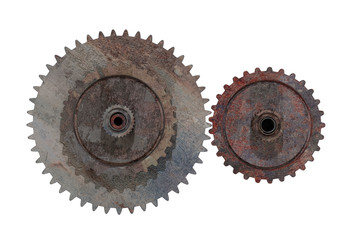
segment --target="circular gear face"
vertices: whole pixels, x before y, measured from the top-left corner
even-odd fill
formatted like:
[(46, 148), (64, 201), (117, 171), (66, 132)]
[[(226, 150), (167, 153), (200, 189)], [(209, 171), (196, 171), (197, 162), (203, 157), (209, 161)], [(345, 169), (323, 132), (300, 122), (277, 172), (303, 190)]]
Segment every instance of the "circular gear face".
[(241, 79), (235, 78), (232, 86), (224, 85), (225, 93), (217, 96), (218, 100), (217, 106), (213, 106), (214, 116), (210, 118), (214, 128), (209, 131), (215, 136), (212, 144), (218, 147), (218, 156), (223, 156), (225, 160), (225, 165), (231, 165), (234, 169), (234, 173), (242, 172), (245, 178), (253, 177), (258, 183), (261, 179), (265, 179), (270, 183), (277, 178), (283, 181), (286, 175), (295, 176), (295, 171), (299, 169), (305, 169), (305, 163), (309, 160), (313, 160), (312, 155), (314, 151), (319, 150), (318, 141), (324, 137), (320, 134), (321, 128), (325, 126), (320, 119), (323, 112), (318, 109), (319, 100), (315, 100), (312, 95), (313, 90), (308, 90), (304, 87), (305, 81), (298, 82), (293, 73), (289, 76), (284, 74), (284, 71), (274, 72), (270, 68), (264, 72), (257, 68), (254, 74), (245, 73)]
[(137, 205), (144, 210), (149, 202), (157, 206), (157, 199), (162, 197), (167, 199), (170, 191), (178, 192), (178, 183), (187, 183), (186, 177), (189, 172), (194, 174), (193, 165), (200, 162), (199, 153), (206, 150), (201, 144), (208, 138), (205, 134), (205, 128), (209, 126), (204, 119), (210, 113), (203, 108), (207, 100), (201, 97), (202, 88), (197, 87), (196, 81), (199, 77), (190, 75), (191, 66), (184, 66), (182, 62), (183, 56), (178, 58), (173, 55), (174, 48), (167, 50), (163, 48), (163, 40), (158, 44), (153, 44), (151, 35), (144, 41), (138, 32), (133, 38), (125, 31), (121, 37), (113, 31), (107, 38), (100, 31), (99, 38), (94, 40), (89, 35), (86, 43), (82, 44), (76, 40), (76, 48), (72, 50), (65, 48), (66, 55), (62, 57), (56, 56), (57, 62), (53, 67), (48, 65), (49, 71), (48, 76), (40, 76), (43, 81), (42, 87), (34, 87), (38, 92), (37, 98), (30, 100), (35, 103), (35, 109), (28, 112), (33, 116), (33, 122), (28, 125), (34, 128), (34, 134), (29, 137), (37, 142), (33, 150), (39, 152), (40, 156), (38, 162), (45, 163), (44, 173), (50, 173), (53, 177), (51, 183), (57, 182), (61, 185), (60, 192), (66, 190), (70, 192), (70, 199), (77, 197), (81, 199), (81, 204), (92, 203), (94, 211), (100, 205), (108, 212), (110, 208), (115, 208), (119, 214), (123, 208), (128, 208), (132, 213)]

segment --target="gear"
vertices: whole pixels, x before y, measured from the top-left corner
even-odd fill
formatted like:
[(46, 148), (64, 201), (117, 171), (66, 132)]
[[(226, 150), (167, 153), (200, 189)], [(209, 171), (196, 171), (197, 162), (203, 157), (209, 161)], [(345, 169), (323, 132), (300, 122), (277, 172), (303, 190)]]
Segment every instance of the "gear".
[(131, 132), (134, 126), (135, 121), (134, 116), (131, 110), (125, 106), (117, 105), (113, 105), (108, 108), (105, 112), (103, 116), (103, 127), (106, 132), (111, 136), (116, 137), (121, 137), (125, 136)]
[(305, 162), (313, 160), (312, 153), (319, 150), (318, 143), (323, 137), (320, 130), (326, 125), (320, 121), (323, 112), (318, 109), (319, 100), (315, 100), (312, 95), (313, 91), (305, 88), (305, 81), (297, 81), (294, 74), (286, 75), (282, 69), (278, 72), (274, 72), (270, 67), (265, 71), (261, 71), (258, 67), (252, 75), (245, 71), (242, 78), (233, 78), (233, 84), (224, 86), (225, 92), (221, 95), (217, 95), (218, 101), (217, 105), (213, 106), (214, 114), (209, 120), (213, 123), (213, 127), (209, 132), (215, 136), (212, 144), (218, 147), (217, 155), (224, 157), (226, 166), (231, 165), (234, 169), (234, 173), (243, 172), (245, 180), (252, 176), (258, 182), (265, 178), (269, 183), (278, 178), (282, 182), (285, 176), (290, 175), (294, 177), (298, 169), (305, 170)]
[(132, 38), (125, 29), (123, 36), (117, 36), (114, 30), (107, 38), (100, 31), (99, 38), (94, 40), (89, 35), (86, 43), (82, 44), (76, 40), (76, 48), (72, 50), (65, 48), (66, 55), (62, 57), (56, 56), (57, 63), (53, 66), (48, 65), (49, 72), (47, 76), (39, 76), (43, 81), (41, 87), (34, 87), (38, 92), (37, 98), (31, 100), (35, 105), (35, 109), (28, 112), (33, 116), (33, 122), (28, 125), (34, 128), (34, 134), (28, 138), (36, 140), (36, 146), (32, 149), (41, 155), (37, 162), (45, 163), (44, 173), (50, 173), (53, 177), (51, 183), (57, 182), (61, 185), (60, 192), (66, 190), (70, 192), (70, 199), (77, 197), (81, 199), (81, 206), (88, 202), (92, 203), (94, 211), (98, 206), (104, 206), (105, 212), (114, 207), (120, 215), (122, 208), (128, 208), (132, 214), (137, 205), (144, 210), (150, 201), (157, 207), (157, 199), (162, 197), (167, 199), (170, 191), (178, 192), (177, 185), (182, 182), (187, 183), (186, 177), (189, 172), (194, 174), (193, 165), (201, 162), (198, 156), (200, 152), (207, 150), (201, 144), (208, 138), (204, 132), (208, 125), (204, 119), (210, 112), (204, 110), (204, 104), (209, 100), (201, 98), (201, 91), (205, 88), (197, 86), (196, 81), (199, 77), (190, 75), (191, 66), (186, 67), (182, 64), (183, 56), (176, 58), (173, 54), (174, 48), (165, 51), (162, 40), (159, 44), (153, 44), (151, 35), (145, 40), (141, 39), (139, 32)]

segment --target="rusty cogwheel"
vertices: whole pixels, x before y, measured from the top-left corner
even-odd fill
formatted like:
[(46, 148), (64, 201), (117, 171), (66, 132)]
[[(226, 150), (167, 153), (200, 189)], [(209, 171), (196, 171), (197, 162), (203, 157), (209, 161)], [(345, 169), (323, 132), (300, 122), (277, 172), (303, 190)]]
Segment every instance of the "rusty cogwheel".
[(183, 56), (177, 58), (173, 54), (175, 48), (163, 49), (163, 40), (154, 45), (151, 35), (145, 40), (141, 39), (139, 32), (132, 38), (125, 29), (123, 36), (117, 36), (114, 30), (107, 38), (100, 31), (99, 38), (94, 40), (89, 35), (86, 43), (82, 44), (76, 40), (76, 47), (72, 50), (65, 48), (66, 56), (60, 57), (56, 56), (57, 63), (53, 66), (48, 65), (49, 72), (47, 76), (39, 76), (43, 81), (41, 87), (34, 87), (38, 93), (37, 98), (31, 100), (35, 105), (34, 110), (28, 111), (33, 117), (33, 122), (28, 125), (34, 129), (34, 134), (29, 137), (37, 142), (32, 151), (39, 151), (40, 157), (37, 162), (46, 164), (44, 172), (52, 175), (51, 183), (58, 182), (61, 186), (60, 191), (69, 190), (71, 200), (76, 197), (80, 198), (82, 207), (87, 202), (92, 203), (94, 211), (98, 206), (103, 206), (106, 213), (113, 207), (120, 213), (123, 208), (128, 208), (132, 214), (134, 207), (139, 206), (144, 210), (149, 202), (157, 206), (157, 199), (162, 197), (167, 200), (169, 191), (178, 192), (178, 183), (187, 183), (186, 177), (188, 173), (194, 174), (193, 165), (200, 162), (199, 153), (206, 150), (202, 145), (203, 141), (209, 138), (205, 133), (205, 128), (209, 126), (204, 119), (210, 112), (204, 110), (204, 104), (209, 100), (201, 98), (201, 92), (205, 87), (197, 87), (196, 80), (200, 77), (190, 75), (191, 66), (182, 65)]
[(294, 74), (286, 75), (282, 69), (278, 72), (274, 72), (270, 67), (265, 71), (261, 71), (258, 67), (252, 75), (245, 71), (242, 78), (233, 78), (233, 84), (224, 86), (225, 92), (221, 95), (217, 95), (218, 101), (217, 105), (213, 106), (214, 116), (209, 119), (214, 125), (210, 132), (214, 137), (212, 144), (218, 147), (218, 156), (224, 157), (226, 166), (231, 165), (234, 169), (234, 173), (243, 172), (245, 180), (252, 176), (258, 183), (264, 178), (270, 183), (277, 178), (283, 181), (285, 176), (290, 175), (294, 177), (298, 169), (305, 170), (305, 162), (313, 160), (312, 154), (320, 149), (318, 143), (323, 137), (320, 130), (326, 125), (320, 121), (323, 112), (318, 109), (319, 100), (315, 100), (312, 95), (314, 91), (305, 89), (305, 81), (297, 81)]

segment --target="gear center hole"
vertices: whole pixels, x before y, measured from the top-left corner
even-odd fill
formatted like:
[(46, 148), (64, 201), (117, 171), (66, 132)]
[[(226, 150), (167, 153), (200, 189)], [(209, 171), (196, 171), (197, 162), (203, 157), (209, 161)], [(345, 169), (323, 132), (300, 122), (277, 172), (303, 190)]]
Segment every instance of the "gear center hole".
[(262, 133), (266, 135), (270, 135), (270, 134), (274, 133), (277, 127), (277, 125), (274, 119), (270, 117), (266, 117), (262, 119), (261, 118), (260, 125), (260, 129)]
[(123, 130), (126, 125), (127, 120), (125, 116), (121, 113), (115, 113), (111, 116), (110, 120), (110, 124), (113, 129), (118, 130)]

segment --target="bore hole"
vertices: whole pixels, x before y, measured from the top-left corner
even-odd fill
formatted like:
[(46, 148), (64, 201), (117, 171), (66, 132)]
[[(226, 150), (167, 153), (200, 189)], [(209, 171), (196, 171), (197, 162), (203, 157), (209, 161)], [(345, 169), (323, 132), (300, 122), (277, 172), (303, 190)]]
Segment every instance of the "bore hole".
[(121, 126), (123, 123), (123, 119), (120, 117), (116, 117), (114, 120), (114, 124), (117, 126)]
[(260, 129), (263, 133), (268, 135), (274, 132), (276, 128), (276, 123), (274, 119), (269, 117), (262, 119), (260, 123), (260, 128), (262, 129)]

